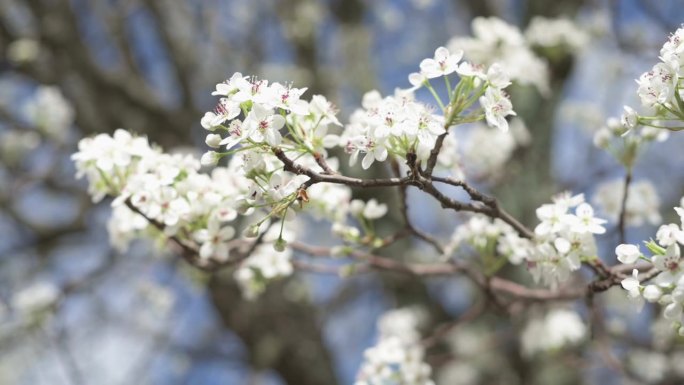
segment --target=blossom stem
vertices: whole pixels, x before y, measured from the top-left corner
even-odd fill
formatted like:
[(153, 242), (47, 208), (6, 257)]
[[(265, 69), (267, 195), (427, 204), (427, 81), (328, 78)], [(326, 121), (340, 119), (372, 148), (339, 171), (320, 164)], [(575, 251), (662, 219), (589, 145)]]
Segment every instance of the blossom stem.
[(426, 88), (430, 91), (434, 98), (436, 102), (437, 102), (443, 112), (445, 110), (445, 106), (441, 99), (437, 93), (428, 81), (426, 81), (425, 84), (426, 84)]
[(446, 75), (444, 75), (445, 84), (447, 89), (447, 93), (449, 96), (449, 100), (451, 103), (452, 95), (452, 90), (450, 81), (448, 76)]

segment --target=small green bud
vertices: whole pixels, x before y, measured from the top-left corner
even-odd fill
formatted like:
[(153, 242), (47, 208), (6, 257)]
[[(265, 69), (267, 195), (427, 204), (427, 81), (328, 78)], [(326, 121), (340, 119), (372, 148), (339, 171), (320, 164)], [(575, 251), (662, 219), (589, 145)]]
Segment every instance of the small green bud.
[(283, 252), (285, 250), (287, 243), (281, 236), (280, 238), (278, 238), (274, 244), (274, 249), (279, 252)]
[(247, 237), (248, 238), (254, 238), (258, 236), (259, 234), (259, 226), (260, 225), (256, 224), (250, 226), (243, 231), (243, 236)]
[(644, 242), (646, 246), (653, 254), (658, 255), (665, 255), (666, 253), (666, 249), (660, 246), (654, 241), (651, 239), (650, 241), (646, 242)]

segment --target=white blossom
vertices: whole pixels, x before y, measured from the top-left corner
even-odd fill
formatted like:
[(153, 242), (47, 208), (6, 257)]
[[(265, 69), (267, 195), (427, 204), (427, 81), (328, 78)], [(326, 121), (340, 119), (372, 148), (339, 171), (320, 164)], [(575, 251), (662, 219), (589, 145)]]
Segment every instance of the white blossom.
[(589, 36), (584, 30), (569, 19), (559, 18), (548, 18), (540, 16), (534, 16), (525, 31), (525, 38), (530, 45), (550, 48), (557, 47), (564, 47), (574, 52), (584, 47), (589, 41)]
[(430, 378), (432, 368), (423, 362), (424, 351), (418, 340), (420, 336), (417, 330), (421, 316), (419, 311), (415, 309), (399, 309), (387, 313), (381, 317), (377, 324), (380, 334), (378, 343), (364, 352), (364, 360), (357, 374), (355, 385), (372, 385), (391, 384), (414, 385), (435, 385)]
[[(661, 216), (659, 212), (660, 202), (655, 186), (645, 179), (630, 182), (625, 209), (625, 224), (629, 226), (641, 226), (647, 223), (653, 224), (657, 224), (661, 222)], [(592, 201), (597, 207), (597, 209), (613, 222), (617, 222), (622, 208), (622, 199), (624, 195), (624, 180), (620, 178), (601, 183), (597, 188), (593, 197)]]
[(633, 264), (638, 260), (641, 255), (641, 253), (636, 245), (628, 244), (622, 244), (617, 246), (615, 250), (616, 255), (618, 260), (622, 263), (627, 264)]
[(527, 356), (531, 356), (536, 353), (557, 350), (567, 346), (575, 345), (582, 341), (586, 336), (587, 332), (587, 328), (578, 314), (573, 311), (565, 309), (554, 309), (543, 317), (533, 319), (529, 321), (521, 335), (521, 342), (523, 354)]
[(512, 104), (508, 96), (502, 90), (495, 88), (487, 88), (484, 95), (480, 99), (480, 103), (485, 110), (486, 120), (489, 125), (495, 128), (498, 128), (503, 131), (507, 131), (509, 127), (508, 123), (505, 117), (509, 115), (517, 115), (512, 109)]
[(229, 247), (227, 242), (235, 236), (235, 229), (230, 226), (221, 227), (221, 222), (217, 219), (211, 218), (208, 222), (207, 227), (196, 231), (194, 235), (195, 240), (201, 244), (199, 251), (200, 257), (206, 259), (213, 257), (219, 260), (226, 260), (228, 257)]
[[(520, 30), (516, 27), (500, 19), (493, 17), (488, 18), (476, 17), (472, 23), (473, 37), (454, 37), (447, 43), (447, 48), (452, 51), (463, 50), (465, 56), (470, 62), (487, 66), (497, 62), (505, 69), (512, 81), (525, 85), (531, 85), (535, 87), (543, 94), (549, 94), (549, 73), (548, 64), (534, 53)], [(459, 67), (459, 72), (462, 76), (482, 72), (482, 68), (469, 63)]]
[(420, 66), (421, 72), (425, 77), (429, 79), (448, 75), (456, 71), (458, 67), (458, 63), (463, 56), (463, 50), (457, 50), (452, 53), (445, 47), (438, 47), (435, 52), (434, 58), (428, 58), (421, 61)]

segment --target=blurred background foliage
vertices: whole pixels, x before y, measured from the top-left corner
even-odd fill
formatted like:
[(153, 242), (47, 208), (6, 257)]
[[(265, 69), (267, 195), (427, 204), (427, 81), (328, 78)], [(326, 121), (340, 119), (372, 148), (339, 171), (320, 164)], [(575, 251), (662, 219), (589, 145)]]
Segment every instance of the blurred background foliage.
[[(79, 138), (121, 127), (144, 135), (165, 148), (195, 151), (204, 148), (200, 117), (216, 103), (210, 94), (215, 84), (238, 72), (310, 88), (306, 94), (323, 93), (340, 108), (343, 121), (359, 104), (363, 93), (374, 88), (389, 94), (396, 87), (408, 87), (406, 76), (417, 68), (417, 63), (455, 35), (469, 35), (471, 21), (477, 16), (497, 16), (523, 29), (534, 16), (566, 17), (591, 33), (591, 42), (575, 54), (538, 52), (550, 62), (550, 92), (544, 96), (531, 86), (512, 89), (512, 102), (527, 126), (532, 140), (509, 159), (501, 176), (482, 184), (500, 198), (504, 206), (526, 223), (534, 226), (534, 209), (564, 188), (591, 196), (595, 183), (622, 176), (623, 170), (610, 157), (591, 146), (591, 133), (626, 102), (637, 105), (633, 79), (651, 66), (666, 35), (677, 28), (684, 14), (681, 1), (619, 0), (364, 0), (1, 0), (0, 5), (0, 331), (0, 384), (350, 384), (366, 349), (373, 341), (375, 319), (384, 309), (421, 303), (434, 323), (461, 315), (475, 299), (466, 283), (457, 278), (424, 281), (384, 274), (343, 279), (305, 274), (273, 286), (256, 303), (243, 300), (229, 273), (200, 274), (155, 245), (140, 243), (124, 254), (110, 248), (106, 234), (107, 204), (92, 204), (69, 159)], [(458, 363), (437, 348), (428, 358), (443, 384), (492, 383), (532, 384), (621, 383), (614, 367), (598, 358), (598, 348), (534, 360), (522, 359), (515, 336), (525, 315), (505, 323), (502, 314), (490, 312), (469, 332), (491, 342), (490, 360), (476, 382), (468, 382), (464, 374), (446, 375)], [(636, 179), (648, 177), (658, 190), (666, 220), (684, 190), (682, 138), (676, 138), (647, 153), (635, 171)], [(447, 237), (461, 218), (442, 214), (437, 206), (411, 193), (410, 213), (422, 230)], [(646, 349), (654, 343), (639, 320), (627, 322), (638, 344)], [(420, 256), (426, 245), (405, 242), (385, 251), (390, 256), (410, 253)], [(40, 118), (57, 94), (65, 97), (69, 105)], [(654, 227), (629, 228), (629, 239), (647, 239)], [(383, 224), (384, 229), (400, 228), (402, 219), (396, 209)], [(326, 239), (328, 231), (311, 221), (309, 239)], [(23, 312), (22, 304), (31, 309), (43, 298), (56, 298), (40, 311)], [(377, 198), (397, 207), (396, 191), (388, 190)], [(607, 235), (607, 251), (618, 240), (614, 232)], [(381, 175), (387, 171), (378, 166), (369, 172)], [(356, 192), (365, 199), (378, 192)]]

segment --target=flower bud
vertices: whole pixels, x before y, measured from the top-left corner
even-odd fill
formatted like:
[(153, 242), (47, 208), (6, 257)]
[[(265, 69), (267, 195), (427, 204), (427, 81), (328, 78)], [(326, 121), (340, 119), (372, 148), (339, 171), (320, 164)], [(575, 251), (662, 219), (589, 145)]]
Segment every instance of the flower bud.
[(204, 166), (213, 166), (217, 164), (220, 158), (220, 154), (214, 151), (208, 151), (201, 156), (200, 163)]
[(658, 301), (662, 294), (661, 290), (658, 286), (654, 285), (647, 285), (644, 289), (643, 293), (643, 297), (649, 302), (653, 303)]
[(243, 236), (249, 238), (254, 238), (258, 236), (259, 234), (259, 226), (260, 225), (256, 224), (250, 226), (243, 231)]
[(280, 238), (278, 238), (274, 244), (274, 250), (279, 251), (277, 252), (282, 252), (285, 250), (287, 243), (281, 236)]
[(612, 138), (612, 134), (609, 129), (606, 128), (602, 128), (594, 134), (593, 141), (594, 145), (599, 148), (605, 149), (609, 146), (611, 138)]
[(208, 134), (206, 137), (205, 142), (209, 147), (213, 148), (217, 148), (219, 147), (222, 140), (221, 136), (217, 134)]

